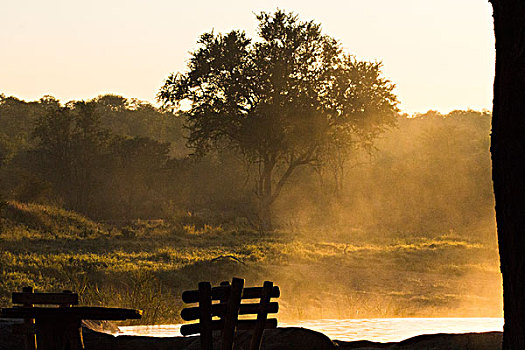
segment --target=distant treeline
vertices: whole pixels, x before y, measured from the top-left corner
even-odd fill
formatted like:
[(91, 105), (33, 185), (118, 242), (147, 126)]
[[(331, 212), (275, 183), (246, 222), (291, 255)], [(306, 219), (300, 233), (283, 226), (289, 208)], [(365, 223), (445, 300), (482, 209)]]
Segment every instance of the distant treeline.
[[(56, 205), (82, 213), (94, 219), (118, 223), (138, 219), (161, 219), (188, 222), (197, 226), (207, 224), (258, 227), (254, 180), (258, 166), (247, 164), (232, 150), (219, 149), (203, 157), (195, 157), (185, 145), (184, 115), (173, 115), (144, 102), (108, 94), (88, 101), (73, 101), (64, 104), (52, 97), (46, 96), (38, 101), (30, 102), (0, 95), (0, 198)], [(334, 161), (303, 169), (293, 175), (274, 207), (276, 227), (289, 229), (324, 228), (339, 230), (370, 228), (404, 232), (440, 231), (454, 229), (466, 229), (493, 233), (493, 200), (490, 172), (489, 138), (491, 117), (488, 112), (454, 111), (446, 115), (431, 111), (420, 115), (399, 117), (396, 127), (388, 131), (369, 149), (357, 149)]]

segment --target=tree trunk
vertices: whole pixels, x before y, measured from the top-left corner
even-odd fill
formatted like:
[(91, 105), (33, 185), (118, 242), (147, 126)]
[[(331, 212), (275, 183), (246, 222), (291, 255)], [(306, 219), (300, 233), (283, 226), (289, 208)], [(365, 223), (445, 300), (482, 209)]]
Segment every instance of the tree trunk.
[(266, 163), (263, 170), (261, 177), (262, 183), (260, 196), (260, 200), (259, 217), (262, 231), (268, 232), (273, 230), (271, 209), (273, 193), (272, 184), (272, 176), (274, 165)]
[(261, 224), (261, 231), (273, 231), (271, 207), (280, 194), (283, 188), (296, 168), (310, 163), (310, 161), (304, 160), (291, 162), (285, 172), (280, 177), (274, 187), (272, 183), (276, 164), (274, 158), (269, 158), (265, 160), (262, 173), (261, 172), (258, 185), (259, 207), (259, 217)]
[(491, 148), (493, 167), (493, 178), (496, 207), (496, 214), (504, 297), (504, 315), (505, 319), (503, 343), (503, 349), (525, 349), (525, 0), (490, 0), (493, 6), (496, 43), (496, 73), (494, 87), (494, 100)]
[(272, 216), (271, 209), (271, 205), (267, 201), (263, 199), (261, 202), (261, 207), (259, 211), (260, 225), (260, 229), (264, 232), (268, 232), (273, 231)]

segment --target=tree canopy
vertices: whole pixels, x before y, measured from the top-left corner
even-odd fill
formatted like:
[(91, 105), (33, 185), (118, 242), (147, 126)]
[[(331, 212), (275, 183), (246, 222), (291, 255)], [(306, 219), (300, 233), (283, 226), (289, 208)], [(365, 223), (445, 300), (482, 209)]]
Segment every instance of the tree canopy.
[(301, 166), (321, 163), (336, 150), (344, 150), (356, 144), (370, 146), (373, 139), (388, 127), (395, 124), (397, 113), (397, 99), (393, 92), (394, 84), (381, 76), (381, 63), (361, 61), (343, 51), (339, 42), (322, 33), (320, 25), (310, 21), (301, 21), (296, 15), (278, 10), (274, 14), (264, 13), (257, 15), (259, 39), (249, 39), (245, 32), (237, 30), (224, 34), (206, 33), (201, 36), (197, 48), (191, 55), (187, 72), (170, 75), (159, 92), (159, 98), (167, 108), (179, 109), (182, 102), (189, 105), (187, 125), (189, 132), (188, 144), (199, 156), (216, 147), (228, 147), (237, 150), (252, 164), (258, 164), (256, 192), (260, 200), (262, 227), (271, 229), (270, 206), (276, 199), (294, 171)]

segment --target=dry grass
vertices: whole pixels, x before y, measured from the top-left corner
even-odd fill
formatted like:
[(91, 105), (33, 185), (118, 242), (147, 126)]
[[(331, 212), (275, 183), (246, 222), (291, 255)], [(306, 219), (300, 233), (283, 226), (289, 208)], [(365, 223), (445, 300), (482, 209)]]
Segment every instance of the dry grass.
[(498, 268), (498, 258), (495, 243), (463, 239), (459, 234), (446, 233), (433, 237), (419, 236), (354, 235), (352, 229), (347, 233), (277, 232), (269, 234), (247, 231), (230, 230), (203, 224), (201, 228), (171, 223), (142, 221), (118, 228), (98, 224), (77, 214), (50, 207), (10, 202), (4, 212), (0, 237), (0, 303), (8, 306), (10, 292), (29, 284), (42, 291), (70, 289), (80, 292), (82, 303), (89, 304), (140, 308), (145, 310), (144, 324), (176, 322), (181, 308), (180, 292), (195, 288), (198, 281), (207, 280), (217, 283), (235, 276), (246, 278), (248, 284), (258, 284), (267, 279), (275, 281), (282, 289), (280, 317), (286, 319), (326, 317), (465, 316), (501, 316), (501, 279)]

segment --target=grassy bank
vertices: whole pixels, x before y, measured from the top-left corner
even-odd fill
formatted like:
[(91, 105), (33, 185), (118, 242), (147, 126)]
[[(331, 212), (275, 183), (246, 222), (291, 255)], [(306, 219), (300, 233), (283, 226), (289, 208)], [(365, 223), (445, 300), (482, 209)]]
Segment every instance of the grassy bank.
[(245, 278), (247, 285), (259, 284), (264, 280), (273, 280), (282, 289), (280, 319), (434, 316), (501, 316), (501, 279), (498, 268), (497, 248), (494, 241), (467, 239), (461, 233), (421, 234), (383, 234), (353, 230), (333, 232), (277, 232), (265, 234), (242, 229), (194, 225), (190, 222), (138, 221), (120, 227), (94, 222), (74, 213), (50, 207), (9, 201), (2, 214), (0, 240), (0, 302), (2, 306), (9, 305), (10, 292), (29, 284), (42, 291), (70, 289), (79, 293), (83, 304), (129, 307), (145, 310), (142, 324), (177, 322), (182, 304), (180, 296), (183, 290), (195, 288), (198, 281), (206, 280), (216, 283), (236, 276)]

